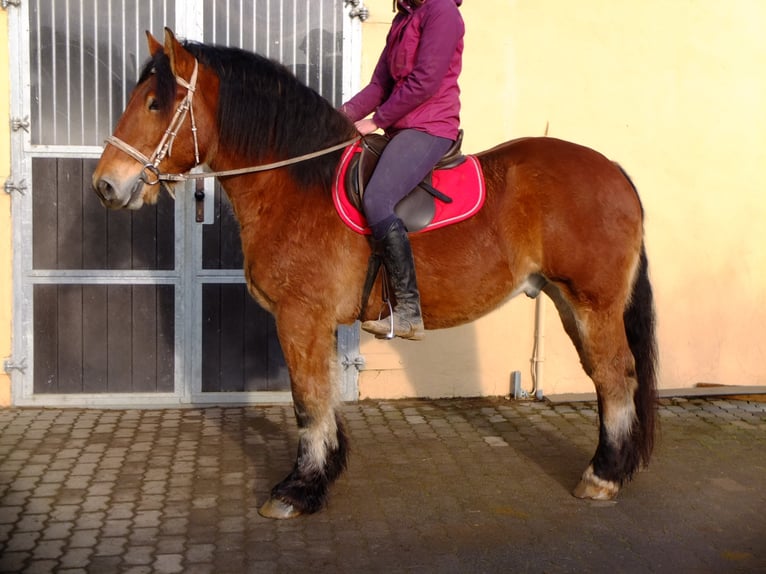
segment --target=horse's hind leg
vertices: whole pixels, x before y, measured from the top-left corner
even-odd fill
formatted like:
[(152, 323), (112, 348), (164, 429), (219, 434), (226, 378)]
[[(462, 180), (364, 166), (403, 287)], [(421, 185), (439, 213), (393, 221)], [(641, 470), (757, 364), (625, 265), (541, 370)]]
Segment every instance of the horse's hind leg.
[(295, 314), (280, 313), (277, 320), (280, 341), (290, 373), (295, 413), (299, 431), (299, 442), (296, 462), (290, 474), (272, 489), (269, 500), (258, 510), (265, 517), (283, 519), (316, 512), (324, 506), (330, 484), (345, 470), (347, 459), (347, 441), (342, 423), (337, 412), (338, 399), (331, 375), (335, 348), (334, 325), (315, 315), (301, 311)]
[(560, 292), (550, 293), (555, 301), (566, 330), (576, 347), (584, 369), (593, 381), (597, 391), (600, 425), (598, 446), (594, 456), (573, 493), (576, 497), (607, 500), (615, 497), (623, 483), (630, 479), (641, 463), (644, 437), (634, 402), (638, 386), (634, 361), (625, 332), (622, 305), (614, 305), (611, 309), (599, 310), (575, 305)]

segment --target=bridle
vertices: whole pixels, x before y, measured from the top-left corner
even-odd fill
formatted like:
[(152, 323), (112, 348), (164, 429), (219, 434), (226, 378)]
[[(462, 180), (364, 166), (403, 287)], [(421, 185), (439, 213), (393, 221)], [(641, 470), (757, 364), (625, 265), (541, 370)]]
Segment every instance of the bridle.
[(183, 123), (188, 112), (190, 117), (195, 153), (195, 167), (200, 164), (196, 122), (193, 109), (193, 96), (196, 90), (198, 71), (198, 62), (195, 58), (193, 71), (189, 82), (179, 76), (175, 76), (176, 82), (187, 90), (186, 95), (177, 108), (162, 138), (150, 157), (146, 156), (128, 143), (112, 135), (107, 138), (105, 143), (111, 144), (132, 157), (144, 166), (138, 178), (148, 185), (156, 185), (162, 181), (168, 180), (165, 176), (171, 174), (160, 174), (159, 165), (165, 157), (172, 155), (172, 147), (179, 130)]
[(195, 162), (193, 169), (200, 165), (197, 129), (193, 108), (193, 98), (196, 88), (198, 73), (198, 61), (195, 57), (194, 68), (189, 82), (179, 76), (175, 76), (176, 82), (188, 91), (178, 106), (162, 138), (149, 158), (134, 147), (114, 135), (108, 136), (105, 141), (144, 165), (138, 179), (150, 187), (161, 183), (173, 197), (173, 191), (165, 182), (180, 182), (188, 180), (238, 175), (269, 170), (312, 159), (344, 148), (356, 142), (359, 136), (327, 148), (292, 158), (262, 165), (215, 172), (189, 172), (180, 174), (162, 173), (158, 167), (164, 158), (172, 156), (172, 145), (188, 113), (190, 118), (192, 135), (194, 144)]

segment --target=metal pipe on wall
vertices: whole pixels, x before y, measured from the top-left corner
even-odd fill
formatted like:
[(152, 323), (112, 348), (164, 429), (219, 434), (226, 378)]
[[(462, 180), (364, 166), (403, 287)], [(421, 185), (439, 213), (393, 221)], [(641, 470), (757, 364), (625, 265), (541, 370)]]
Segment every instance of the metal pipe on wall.
[(545, 320), (546, 304), (545, 297), (538, 295), (535, 299), (534, 344), (532, 358), (532, 372), (533, 384), (532, 395), (538, 399), (542, 399), (543, 395), (543, 388), (545, 352)]

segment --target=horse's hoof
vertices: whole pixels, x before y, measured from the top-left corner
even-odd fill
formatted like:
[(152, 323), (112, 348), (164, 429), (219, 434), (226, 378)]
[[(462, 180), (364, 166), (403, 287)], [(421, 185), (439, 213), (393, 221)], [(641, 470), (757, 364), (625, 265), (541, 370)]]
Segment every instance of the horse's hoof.
[(273, 519), (289, 519), (297, 517), (301, 515), (301, 512), (292, 505), (275, 498), (271, 498), (260, 507), (258, 511), (261, 516)]
[(618, 483), (602, 479), (596, 476), (591, 465), (589, 466), (584, 473), (579, 483), (573, 491), (573, 495), (578, 498), (598, 500), (611, 500), (615, 498), (619, 492), (620, 486)]

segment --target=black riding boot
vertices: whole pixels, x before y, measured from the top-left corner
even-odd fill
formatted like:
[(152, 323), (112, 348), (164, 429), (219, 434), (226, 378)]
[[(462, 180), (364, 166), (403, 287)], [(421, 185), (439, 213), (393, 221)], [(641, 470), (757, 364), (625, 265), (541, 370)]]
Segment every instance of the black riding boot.
[[(382, 248), (383, 262), (393, 288), (395, 300), (395, 304), (393, 308), (393, 335), (404, 339), (420, 340), (425, 336), (421, 313), (420, 298), (416, 280), (414, 261), (406, 229), (401, 220), (397, 218), (388, 230), (383, 239), (378, 242), (378, 246)], [(374, 321), (367, 321), (362, 324), (362, 330), (375, 334), (377, 338), (389, 338), (391, 330), (391, 319), (387, 317)]]

